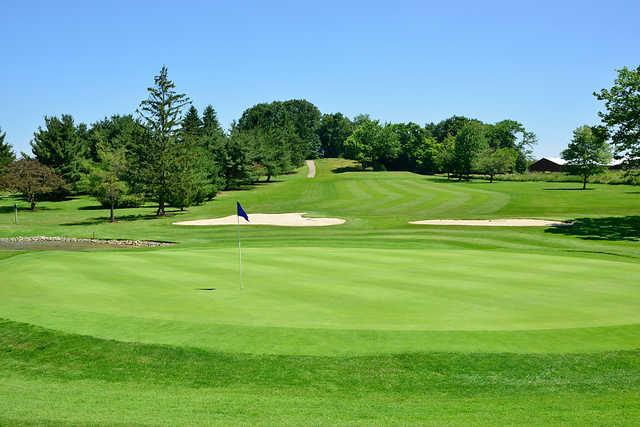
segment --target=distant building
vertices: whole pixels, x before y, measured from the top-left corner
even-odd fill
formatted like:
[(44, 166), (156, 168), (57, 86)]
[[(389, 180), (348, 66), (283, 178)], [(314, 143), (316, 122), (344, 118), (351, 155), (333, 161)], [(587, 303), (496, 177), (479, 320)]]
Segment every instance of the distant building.
[(564, 160), (556, 158), (542, 158), (531, 164), (528, 168), (528, 172), (562, 172), (564, 169)]
[[(542, 158), (531, 164), (528, 168), (528, 172), (563, 172), (566, 162), (560, 158), (550, 157)], [(622, 165), (622, 160), (613, 160), (608, 167), (610, 169), (621, 169)]]

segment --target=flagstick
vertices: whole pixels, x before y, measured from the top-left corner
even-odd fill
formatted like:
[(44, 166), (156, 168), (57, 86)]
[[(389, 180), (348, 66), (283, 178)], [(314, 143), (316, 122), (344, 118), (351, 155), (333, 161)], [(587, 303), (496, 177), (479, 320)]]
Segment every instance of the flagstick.
[(240, 285), (240, 289), (243, 289), (243, 274), (242, 259), (242, 255), (240, 237), (240, 215), (237, 215), (237, 238), (238, 242), (239, 262), (239, 269)]

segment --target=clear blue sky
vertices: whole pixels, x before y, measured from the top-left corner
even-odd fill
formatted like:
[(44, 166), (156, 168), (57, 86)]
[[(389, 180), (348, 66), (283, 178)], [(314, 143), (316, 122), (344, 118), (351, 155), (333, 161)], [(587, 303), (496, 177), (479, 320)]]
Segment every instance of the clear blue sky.
[(489, 2), (365, 1), (361, 2), (251, 1), (26, 1), (4, 0), (0, 6), (0, 125), (18, 151), (27, 151), (34, 130), (43, 123), (43, 116), (70, 113), (78, 120), (89, 123), (115, 113), (132, 113), (163, 63), (180, 91), (187, 93), (199, 109), (211, 102), (225, 127), (245, 109), (257, 103), (294, 98), (307, 98), (324, 112), (365, 113), (384, 121), (435, 122), (454, 114), (467, 115), (491, 122), (507, 118), (518, 120), (539, 135), (538, 155), (558, 155), (577, 125), (596, 123), (599, 106), (591, 92), (611, 85), (617, 68), (640, 64), (640, 1), (528, 1)]

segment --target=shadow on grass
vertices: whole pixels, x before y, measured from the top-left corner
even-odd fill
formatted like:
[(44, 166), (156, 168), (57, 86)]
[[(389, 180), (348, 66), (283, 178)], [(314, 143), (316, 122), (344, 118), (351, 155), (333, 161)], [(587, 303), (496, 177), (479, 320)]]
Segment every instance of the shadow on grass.
[(359, 166), (346, 166), (342, 167), (338, 167), (331, 170), (331, 172), (336, 173), (357, 172), (366, 172), (367, 170), (362, 168)]
[(502, 181), (495, 180), (491, 182), (488, 180), (483, 178), (461, 179), (455, 177), (447, 178), (446, 176), (436, 175), (424, 175), (428, 181), (432, 183), (445, 184), (453, 184), (476, 185), (482, 185), (486, 184), (493, 185), (499, 185)]
[[(37, 205), (35, 210), (32, 211), (29, 207), (19, 206), (18, 207), (18, 211), (21, 212), (33, 212), (35, 213), (39, 211), (51, 211), (60, 210), (60, 208), (55, 208), (44, 206)], [(14, 208), (13, 204), (8, 206), (0, 206), (0, 214), (5, 213), (12, 213), (14, 212)]]
[(542, 190), (547, 191), (591, 191), (595, 189), (593, 188), (588, 188), (584, 189), (580, 187), (571, 188), (567, 188), (564, 187), (560, 188), (545, 188)]
[[(125, 222), (142, 220), (145, 221), (157, 219), (161, 219), (166, 218), (173, 215), (167, 215), (158, 217), (154, 214), (150, 214), (128, 215), (118, 216), (116, 212), (116, 222)], [(108, 215), (104, 217), (92, 218), (86, 220), (74, 222), (64, 223), (60, 225), (67, 226), (71, 226), (94, 225), (104, 223), (109, 223)], [(174, 212), (181, 212), (178, 210), (174, 211), (167, 211), (167, 214)]]
[(546, 229), (545, 232), (579, 237), (588, 240), (632, 241), (640, 241), (640, 216), (627, 216), (623, 217), (585, 218), (575, 219), (571, 226), (559, 226)]

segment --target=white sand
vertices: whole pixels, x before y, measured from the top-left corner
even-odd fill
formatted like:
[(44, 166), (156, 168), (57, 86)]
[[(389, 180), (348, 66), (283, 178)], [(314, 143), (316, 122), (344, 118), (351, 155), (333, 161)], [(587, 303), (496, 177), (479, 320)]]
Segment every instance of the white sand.
[[(296, 227), (312, 227), (338, 225), (345, 223), (345, 219), (335, 218), (307, 218), (303, 217), (304, 213), (263, 214), (257, 214), (249, 213), (250, 222), (245, 221), (242, 217), (240, 220), (240, 225), (266, 225)], [(200, 220), (184, 221), (174, 223), (174, 225), (211, 226), (226, 225), (233, 225), (237, 224), (237, 215), (231, 215), (226, 217)]]
[(314, 178), (316, 174), (316, 169), (315, 162), (312, 160), (306, 160), (306, 162), (308, 169), (308, 173), (307, 178)]
[(427, 225), (443, 225), (466, 226), (491, 226), (514, 227), (526, 227), (549, 226), (560, 226), (569, 225), (567, 222), (556, 221), (533, 219), (494, 219), (492, 220), (435, 220), (413, 221), (409, 222), (412, 224)]

